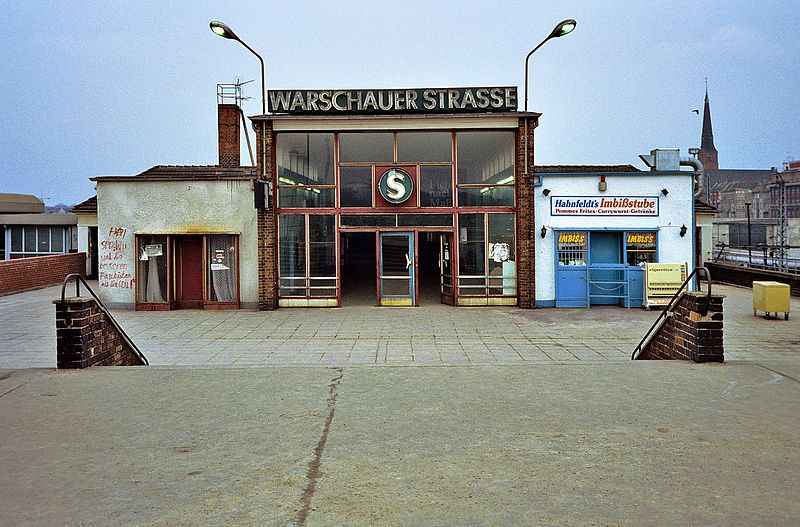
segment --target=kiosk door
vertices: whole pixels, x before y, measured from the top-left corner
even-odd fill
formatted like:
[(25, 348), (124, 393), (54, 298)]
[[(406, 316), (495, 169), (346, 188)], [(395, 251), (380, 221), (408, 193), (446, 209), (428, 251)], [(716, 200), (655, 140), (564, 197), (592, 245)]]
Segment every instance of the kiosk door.
[(379, 286), (380, 306), (414, 306), (414, 239), (413, 232), (392, 232), (390, 233), (380, 233)]

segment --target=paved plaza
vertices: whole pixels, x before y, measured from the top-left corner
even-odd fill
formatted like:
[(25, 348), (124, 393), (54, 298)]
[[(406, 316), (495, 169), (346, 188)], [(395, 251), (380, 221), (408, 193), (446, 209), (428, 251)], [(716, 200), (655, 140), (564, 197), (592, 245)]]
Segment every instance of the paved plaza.
[(753, 317), (748, 289), (714, 286), (725, 296), (726, 364), (696, 364), (679, 361), (629, 361), (629, 354), (658, 313), (623, 309), (458, 309), (442, 306), (415, 309), (353, 308), (319, 310), (116, 312), (118, 318), (156, 366), (56, 370), (52, 299), (60, 292), (56, 287), (0, 298), (0, 426), (0, 525), (198, 526), (219, 525), (290, 527), (360, 525), (796, 525), (800, 520), (800, 426), (796, 415), (800, 402), (800, 306), (793, 298), (791, 321)]
[[(652, 311), (606, 307), (578, 309), (457, 308), (442, 305), (413, 308), (384, 308), (357, 306), (334, 309), (281, 309), (273, 312), (180, 310), (165, 312), (114, 311), (114, 315), (154, 366), (176, 365), (251, 366), (265, 365), (292, 366), (515, 364), (549, 362), (597, 362), (629, 360), (631, 353), (659, 313)], [(0, 368), (56, 367), (53, 299), (60, 295), (60, 286), (0, 297)], [(726, 295), (724, 336), (726, 360), (756, 360), (778, 358), (800, 350), (800, 299), (792, 299), (793, 316), (787, 321), (752, 316), (750, 289), (715, 285), (714, 292)]]

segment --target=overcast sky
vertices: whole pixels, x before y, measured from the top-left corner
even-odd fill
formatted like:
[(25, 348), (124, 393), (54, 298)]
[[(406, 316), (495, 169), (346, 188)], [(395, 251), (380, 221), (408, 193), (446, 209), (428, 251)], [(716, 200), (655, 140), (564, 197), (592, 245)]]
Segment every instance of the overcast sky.
[(158, 1), (49, 2), (0, 0), (6, 27), (0, 35), (0, 53), (3, 118), (0, 145), (0, 192), (33, 193), (51, 203), (76, 203), (94, 194), (90, 176), (137, 173), (155, 164), (216, 164), (216, 84), (256, 79), (247, 89), (246, 114), (259, 113), (258, 61), (236, 42), (214, 36), (207, 24), (213, 19), (224, 21), (267, 60), (267, 88), (381, 88), (517, 85), (523, 94), (524, 56), (563, 18), (575, 18), (579, 24), (573, 34), (547, 43), (530, 59), (530, 110), (544, 113), (536, 133), (536, 164), (635, 164), (643, 169), (637, 155), (656, 147), (699, 147), (705, 77), (709, 86), (716, 144), (722, 168), (768, 168), (800, 155), (800, 11), (797, 0), (774, 1), (714, 0), (644, 2), (640, 0), (459, 2), (405, 0), (401, 2), (349, 1), (168, 2)]

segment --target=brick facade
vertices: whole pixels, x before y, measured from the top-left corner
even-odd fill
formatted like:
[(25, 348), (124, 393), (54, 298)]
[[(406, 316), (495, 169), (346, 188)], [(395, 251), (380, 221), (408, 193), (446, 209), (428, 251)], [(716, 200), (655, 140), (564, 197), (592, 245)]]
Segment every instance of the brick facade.
[(239, 124), (240, 114), (240, 110), (238, 106), (234, 104), (218, 104), (218, 145), (219, 167), (236, 167), (240, 166), (240, 128)]
[[(537, 118), (520, 118), (517, 134), (517, 157), (516, 161), (518, 177), (516, 181), (517, 191), (517, 267), (518, 307), (527, 309), (535, 306), (535, 213), (534, 196), (535, 184), (533, 155), (534, 151), (534, 130), (538, 124)], [(526, 141), (527, 143), (527, 173), (525, 173), (526, 161)]]
[(62, 282), (68, 274), (79, 273), (85, 277), (87, 264), (86, 253), (81, 252), (0, 261), (0, 295), (8, 294), (48, 286)]
[(122, 336), (101, 310), (93, 298), (71, 298), (64, 301), (54, 301), (56, 308), (57, 368), (85, 368), (93, 366), (112, 366), (143, 365), (144, 363), (135, 352), (124, 340)]
[(638, 358), (642, 360), (688, 360), (696, 362), (724, 362), (723, 331), (723, 295), (713, 295), (707, 314), (703, 314), (703, 308), (707, 300), (707, 293), (699, 292), (687, 292), (679, 301), (674, 311), (673, 316), (669, 317)]
[[(259, 295), (258, 304), (259, 310), (273, 310), (277, 308), (278, 302), (277, 277), (277, 246), (276, 233), (275, 196), (272, 196), (272, 210), (268, 211), (260, 209), (257, 211), (258, 231), (258, 283)], [(275, 159), (274, 134), (271, 121), (260, 121), (255, 126), (257, 143), (259, 175), (260, 180), (266, 177), (275, 189)]]

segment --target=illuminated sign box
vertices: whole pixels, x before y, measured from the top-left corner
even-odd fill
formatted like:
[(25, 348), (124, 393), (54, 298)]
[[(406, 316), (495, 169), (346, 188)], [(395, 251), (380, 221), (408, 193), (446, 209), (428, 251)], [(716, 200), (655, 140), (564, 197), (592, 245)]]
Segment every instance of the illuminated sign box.
[(368, 89), (346, 90), (269, 90), (268, 95), (268, 111), (277, 114), (308, 114), (315, 115), (340, 114), (438, 113), (508, 112), (517, 110), (517, 86), (498, 87), (432, 88), (410, 89)]
[(550, 212), (552, 216), (659, 216), (659, 198), (654, 196), (550, 196)]

